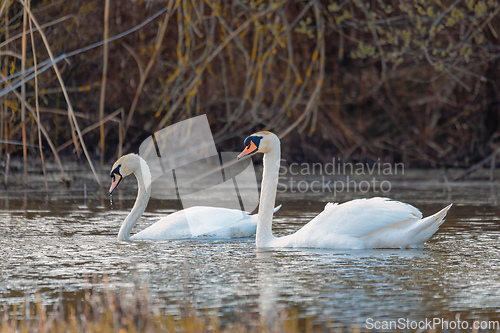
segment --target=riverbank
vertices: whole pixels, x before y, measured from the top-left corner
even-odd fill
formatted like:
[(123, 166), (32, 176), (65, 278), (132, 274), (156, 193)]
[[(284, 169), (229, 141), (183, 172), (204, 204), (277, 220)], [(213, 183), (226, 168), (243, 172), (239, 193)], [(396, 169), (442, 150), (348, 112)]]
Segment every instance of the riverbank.
[[(339, 163), (335, 165), (331, 163), (289, 163), (283, 160), (280, 169), (280, 185), (277, 190), (285, 192), (288, 190), (304, 192), (317, 190), (320, 186), (333, 188), (336, 183), (342, 182), (347, 185), (351, 182), (369, 182), (371, 188), (375, 185), (384, 186), (383, 182), (393, 182), (397, 183), (414, 182), (425, 184), (432, 184), (441, 183), (445, 186), (472, 182), (487, 183), (495, 183), (500, 180), (500, 170), (495, 169), (493, 173), (490, 167), (479, 167), (472, 170), (463, 168), (407, 168), (402, 164), (376, 163)], [(67, 156), (62, 158), (63, 173), (56, 163), (50, 161), (45, 163), (46, 174), (44, 175), (40, 159), (31, 159), (28, 164), (28, 185), (24, 184), (24, 169), (22, 159), (18, 157), (10, 159), (8, 165), (6, 158), (0, 164), (0, 190), (44, 190), (46, 181), (49, 188), (78, 186), (83, 183), (93, 187), (99, 185), (88, 164), (85, 160)], [(94, 161), (94, 166), (101, 186), (107, 185), (111, 163), (104, 164), (102, 170), (99, 169), (98, 162)], [(258, 160), (254, 165), (259, 183), (262, 172), (262, 166)], [(307, 186), (299, 184), (300, 181), (312, 182), (313, 186)]]

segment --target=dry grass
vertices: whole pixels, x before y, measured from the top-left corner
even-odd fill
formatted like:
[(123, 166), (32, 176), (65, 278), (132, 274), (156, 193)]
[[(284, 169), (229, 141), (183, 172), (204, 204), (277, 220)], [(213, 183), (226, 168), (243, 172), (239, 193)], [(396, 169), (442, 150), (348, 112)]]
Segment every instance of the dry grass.
[[(0, 106), (0, 155), (21, 154), (17, 141), (25, 148), (38, 140), (38, 128), (57, 160), (58, 149), (67, 154), (83, 152), (93, 170), (92, 156), (113, 160), (120, 152), (134, 150), (146, 136), (167, 125), (200, 114), (207, 114), (216, 140), (228, 149), (240, 148), (242, 138), (255, 130), (269, 129), (278, 133), (285, 141), (284, 157), (293, 160), (330, 160), (334, 156), (343, 160), (385, 160), (428, 166), (447, 165), (468, 166), (497, 151), (500, 117), (497, 111), (500, 54), (498, 50), (500, 4), (491, 0), (434, 2), (397, 0), (385, 1), (282, 1), (238, 0), (226, 2), (197, 0), (157, 2), (144, 1), (119, 3), (93, 0), (72, 3), (40, 1), (29, 6), (27, 1), (3, 1), (0, 8), (2, 41), (0, 47), (2, 80)], [(55, 108), (66, 117), (38, 111)], [(80, 128), (100, 124), (85, 135)], [(125, 110), (119, 117), (106, 117), (121, 108)], [(32, 75), (36, 67), (39, 79), (35, 83)]]
[[(0, 307), (0, 333), (41, 332), (67, 333), (74, 332), (102, 333), (107, 332), (127, 333), (140, 332), (146, 333), (185, 332), (189, 333), (202, 332), (236, 332), (240, 333), (261, 332), (269, 333), (296, 332), (372, 332), (359, 323), (348, 325), (330, 320), (320, 322), (313, 317), (303, 316), (297, 309), (277, 310), (275, 314), (263, 313), (244, 313), (234, 314), (227, 318), (221, 317), (217, 314), (199, 311), (187, 301), (179, 302), (177, 314), (168, 314), (148, 291), (146, 284), (139, 286), (137, 282), (133, 288), (111, 290), (108, 286), (106, 277), (104, 280), (104, 290), (98, 291), (91, 289), (65, 300), (62, 295), (57, 301), (52, 300), (50, 306), (45, 306), (46, 302), (38, 293), (33, 299), (27, 296), (25, 301), (12, 305)], [(490, 323), (491, 327), (490, 332), (498, 332), (498, 320), (490, 320), (484, 316), (479, 319), (460, 319), (468, 325), (462, 324), (461, 329), (453, 329), (454, 332), (479, 332), (482, 330), (474, 329), (473, 323), (477, 322)], [(436, 323), (435, 330), (421, 329), (414, 325), (425, 321), (412, 319), (413, 323), (406, 329), (382, 329), (373, 331), (388, 332), (437, 332), (442, 331), (442, 326)], [(461, 318), (459, 314), (448, 313), (443, 319), (448, 322)], [(439, 314), (433, 313), (439, 319)]]
[(241, 315), (242, 321), (224, 322), (217, 316), (199, 312), (187, 302), (179, 306), (181, 315), (173, 315), (165, 314), (150, 296), (145, 285), (141, 288), (135, 288), (131, 293), (120, 290), (113, 291), (106, 289), (101, 292), (87, 290), (82, 298), (72, 303), (60, 300), (48, 310), (40, 296), (36, 295), (36, 301), (10, 306), (4, 306), (0, 311), (0, 333), (29, 332), (176, 332), (294, 332), (335, 331), (324, 327), (319, 328), (312, 325), (312, 319), (299, 319), (297, 311), (283, 312), (275, 321), (266, 323), (259, 319), (248, 319), (252, 316)]

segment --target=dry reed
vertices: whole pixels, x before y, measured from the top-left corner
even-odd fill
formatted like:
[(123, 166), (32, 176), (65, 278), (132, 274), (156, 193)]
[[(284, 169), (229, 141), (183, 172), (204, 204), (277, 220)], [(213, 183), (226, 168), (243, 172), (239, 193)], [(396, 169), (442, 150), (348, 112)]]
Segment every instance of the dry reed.
[(28, 295), (23, 303), (0, 307), (0, 333), (21, 332), (162, 332), (290, 332), (343, 331), (343, 329), (327, 328), (332, 322), (317, 323), (313, 325), (312, 318), (300, 318), (296, 310), (283, 311), (271, 321), (248, 314), (242, 314), (240, 318), (224, 319), (216, 315), (197, 310), (187, 301), (179, 303), (178, 314), (167, 314), (161, 307), (150, 295), (145, 284), (141, 287), (136, 286), (133, 290), (112, 290), (105, 284), (104, 291), (85, 290), (83, 295), (71, 301), (65, 301), (61, 296), (48, 307), (40, 295), (35, 295), (34, 300)]
[[(375, 161), (379, 158), (418, 166), (469, 166), (486, 159), (496, 161), (500, 121), (496, 111), (500, 56), (498, 49), (500, 4), (489, 0), (427, 3), (420, 1), (301, 1), (232, 1), (225, 3), (197, 0), (168, 1), (167, 5), (145, 2), (120, 4), (91, 0), (83, 6), (39, 3), (30, 8), (27, 1), (2, 2), (0, 13), (4, 18), (0, 48), (3, 82), (0, 118), (0, 154), (7, 155), (17, 151), (8, 141), (22, 141), (24, 151), (32, 134), (42, 126), (59, 152), (71, 153), (67, 141), (79, 155), (81, 149), (94, 174), (92, 155), (99, 156), (101, 166), (105, 159), (113, 159), (123, 150), (134, 150), (146, 136), (165, 126), (198, 114), (207, 114), (216, 140), (228, 149), (239, 149), (241, 138), (257, 129), (269, 129), (278, 133), (288, 147), (284, 157), (295, 160), (328, 160), (335, 156), (342, 160)], [(40, 97), (40, 106), (64, 110), (68, 121), (42, 114), (38, 120), (27, 117), (33, 124), (29, 133), (14, 97), (17, 87), (21, 87), (21, 110)], [(121, 108), (127, 111), (112, 119), (117, 125), (103, 126), (108, 115)], [(88, 128), (97, 123), (99, 128), (87, 133), (84, 142), (80, 121)], [(77, 119), (77, 112), (88, 114), (87, 120)], [(25, 12), (30, 28), (21, 22)], [(32, 40), (32, 47), (25, 41), (28, 34)], [(40, 79), (33, 85), (32, 78), (37, 75)]]

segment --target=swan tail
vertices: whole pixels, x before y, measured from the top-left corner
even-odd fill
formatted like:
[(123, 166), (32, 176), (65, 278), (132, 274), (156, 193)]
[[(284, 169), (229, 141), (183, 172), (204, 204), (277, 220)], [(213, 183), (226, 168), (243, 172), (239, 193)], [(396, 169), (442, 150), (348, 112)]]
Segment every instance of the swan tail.
[(438, 230), (439, 226), (443, 224), (447, 213), (451, 206), (451, 204), (435, 214), (422, 219), (420, 219), (416, 216), (364, 235), (360, 237), (366, 244), (370, 244), (370, 248), (418, 248), (422, 247), (424, 242), (426, 241)]
[(420, 246), (432, 236), (439, 228), (444, 222), (447, 214), (452, 205), (452, 204), (449, 205), (433, 215), (432, 215), (421, 220), (416, 224), (412, 231), (414, 235), (415, 242), (414, 246)]

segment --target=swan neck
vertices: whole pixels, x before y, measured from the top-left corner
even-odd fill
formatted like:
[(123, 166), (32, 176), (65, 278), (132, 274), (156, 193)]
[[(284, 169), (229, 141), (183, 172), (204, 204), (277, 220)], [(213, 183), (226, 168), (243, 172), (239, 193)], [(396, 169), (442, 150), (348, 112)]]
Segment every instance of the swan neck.
[(125, 219), (122, 225), (118, 234), (118, 240), (126, 241), (130, 241), (130, 232), (137, 222), (145, 210), (147, 206), (150, 197), (151, 189), (151, 176), (149, 168), (144, 160), (141, 160), (141, 167), (137, 169), (134, 173), (136, 177), (138, 184), (138, 192), (133, 208)]
[(266, 247), (275, 238), (272, 233), (272, 221), (274, 209), (279, 172), (280, 154), (280, 146), (279, 143), (264, 155), (263, 166), (263, 176), (261, 186), (261, 191), (259, 205), (258, 223), (256, 233), (256, 243), (257, 247)]

